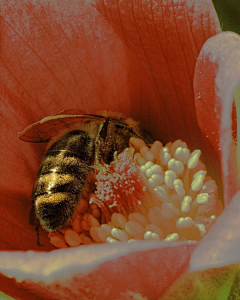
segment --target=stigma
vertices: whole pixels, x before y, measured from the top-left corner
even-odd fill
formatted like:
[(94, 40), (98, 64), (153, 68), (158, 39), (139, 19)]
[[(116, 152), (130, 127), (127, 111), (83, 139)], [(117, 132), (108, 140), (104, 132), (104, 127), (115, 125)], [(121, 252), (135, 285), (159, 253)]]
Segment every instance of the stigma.
[(201, 151), (197, 149), (191, 152), (186, 143), (180, 140), (168, 143), (164, 146), (159, 140), (150, 145), (146, 145), (144, 141), (138, 138), (130, 138), (129, 147), (119, 154), (115, 156), (113, 161), (108, 165), (101, 165), (96, 171), (96, 176), (93, 180), (95, 187), (86, 199), (81, 199), (75, 213), (74, 217), (65, 229), (49, 234), (50, 242), (59, 248), (73, 247), (95, 243), (114, 243), (122, 241), (133, 242), (137, 240), (162, 240), (166, 242), (177, 241), (200, 241), (212, 227), (222, 209), (221, 202), (218, 198), (217, 186), (214, 180), (208, 175), (206, 166), (201, 160)]

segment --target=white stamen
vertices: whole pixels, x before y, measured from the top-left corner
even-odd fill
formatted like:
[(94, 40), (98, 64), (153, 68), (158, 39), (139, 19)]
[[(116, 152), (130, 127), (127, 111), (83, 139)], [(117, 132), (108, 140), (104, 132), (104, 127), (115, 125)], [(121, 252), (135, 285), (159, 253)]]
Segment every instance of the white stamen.
[(217, 218), (216, 215), (211, 215), (208, 220), (211, 224), (212, 223), (215, 222)]
[(113, 224), (115, 227), (123, 229), (127, 220), (125, 216), (119, 213), (113, 213), (111, 217), (111, 220)]
[(128, 242), (131, 243), (136, 241), (136, 239), (129, 239)]
[(215, 193), (217, 189), (217, 186), (214, 180), (211, 179), (211, 180), (206, 181), (202, 187), (201, 193), (202, 192), (211, 193)]
[(81, 241), (81, 239), (78, 233), (70, 229), (68, 231), (67, 229), (64, 235), (65, 240), (68, 245), (71, 246), (75, 247), (76, 246), (80, 245)]
[(160, 154), (160, 161), (162, 164), (163, 165), (167, 165), (169, 160), (171, 159), (171, 154), (169, 153), (169, 149), (167, 147), (163, 147), (162, 149), (161, 147)]
[(150, 231), (148, 231), (144, 233), (144, 240), (159, 240), (160, 239), (158, 234), (154, 233)]
[(112, 227), (106, 224), (102, 224), (100, 228), (98, 228), (98, 231), (97, 231), (99, 239), (103, 242), (105, 242), (107, 237), (111, 237), (111, 231)]
[(190, 210), (190, 206), (192, 201), (192, 197), (188, 196), (185, 196), (181, 204), (181, 211), (184, 212), (189, 212)]
[(198, 194), (196, 198), (196, 202), (199, 204), (207, 204), (210, 196), (209, 195), (208, 193), (201, 193), (199, 194)]
[(185, 195), (185, 191), (183, 187), (183, 182), (179, 179), (175, 179), (173, 183), (174, 184), (174, 188), (176, 192), (179, 196), (183, 196)]
[(182, 146), (182, 140), (178, 139), (179, 140), (174, 141), (170, 147), (170, 152), (172, 156), (173, 156), (175, 152), (178, 147)]
[(169, 242), (172, 241), (176, 241), (180, 238), (179, 237), (178, 233), (173, 233), (166, 236), (168, 237), (164, 238), (166, 239), (164, 240)]
[(155, 195), (159, 201), (164, 202), (168, 201), (168, 194), (166, 190), (161, 186), (158, 186), (154, 188), (154, 191)]
[(184, 170), (184, 166), (181, 161), (177, 160), (176, 160), (173, 158), (169, 160), (168, 163), (168, 169), (173, 171), (177, 174), (182, 174)]
[(94, 241), (98, 242), (102, 242), (102, 241), (99, 236), (98, 231), (99, 228), (100, 230), (100, 227), (96, 227), (92, 226), (90, 229), (90, 235)]
[(174, 184), (173, 183), (174, 181), (177, 177), (176, 173), (170, 170), (167, 170), (165, 173), (165, 184), (170, 188), (174, 188)]
[(202, 188), (204, 180), (205, 180), (205, 177), (207, 172), (203, 170), (202, 170), (198, 171), (198, 172), (194, 174), (192, 183), (191, 184), (191, 189), (194, 191), (200, 191), (201, 187)]
[(107, 237), (106, 242), (111, 243), (119, 242), (117, 240), (111, 237)]
[(189, 169), (193, 169), (198, 165), (200, 156), (201, 155), (201, 151), (198, 149), (194, 151), (193, 151), (191, 155), (190, 156), (189, 161), (188, 159), (187, 165)]
[(142, 238), (144, 233), (144, 228), (141, 224), (136, 221), (128, 221), (125, 225), (125, 230), (132, 236), (136, 238)]
[(153, 165), (149, 168), (146, 170), (146, 175), (149, 179), (153, 174), (161, 174), (162, 170), (163, 169), (159, 166), (161, 165), (155, 165), (157, 164)]
[(193, 227), (191, 226), (195, 223), (194, 222), (191, 217), (187, 216), (189, 217), (182, 217), (177, 220), (176, 225), (177, 229), (181, 229), (188, 228)]
[(112, 236), (116, 239), (122, 241), (126, 241), (128, 240), (128, 236), (127, 235), (123, 230), (116, 228), (112, 228), (111, 233)]
[(148, 181), (149, 186), (152, 188), (154, 188), (160, 185), (164, 182), (164, 177), (162, 175), (158, 174), (153, 174), (149, 180)]
[(206, 233), (206, 229), (204, 224), (195, 224), (196, 228), (198, 229), (201, 236), (204, 236)]
[(146, 231), (150, 231), (157, 234), (159, 234), (157, 235), (161, 238), (163, 237), (163, 233), (159, 226), (158, 226), (155, 224), (147, 224), (145, 227), (145, 233)]
[(136, 221), (142, 225), (144, 226), (149, 223), (148, 222), (148, 221), (146, 217), (140, 213), (136, 212), (129, 214), (129, 220)]
[(189, 149), (181, 147), (179, 147), (175, 150), (174, 157), (174, 158), (180, 161), (184, 164), (186, 164), (190, 157), (190, 153)]
[(146, 159), (148, 161), (152, 161), (154, 159), (154, 155), (153, 154), (146, 145), (140, 148), (140, 152), (144, 159)]

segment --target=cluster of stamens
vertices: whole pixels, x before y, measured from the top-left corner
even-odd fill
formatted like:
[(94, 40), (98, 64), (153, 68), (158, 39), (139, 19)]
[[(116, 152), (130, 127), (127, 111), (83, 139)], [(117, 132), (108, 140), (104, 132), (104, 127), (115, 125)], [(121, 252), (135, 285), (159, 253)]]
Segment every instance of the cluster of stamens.
[(200, 160), (201, 150), (196, 150), (191, 153), (185, 142), (178, 140), (173, 143), (169, 143), (164, 147), (161, 142), (155, 141), (149, 148), (141, 139), (131, 138), (129, 148), (117, 156), (111, 164), (102, 168), (96, 175), (96, 190), (90, 194), (89, 199), (81, 200), (74, 217), (67, 228), (49, 234), (50, 242), (60, 248), (84, 244), (125, 241), (132, 242), (136, 240), (199, 241), (211, 228), (221, 210), (221, 205), (218, 199), (216, 182), (207, 174), (205, 165)]

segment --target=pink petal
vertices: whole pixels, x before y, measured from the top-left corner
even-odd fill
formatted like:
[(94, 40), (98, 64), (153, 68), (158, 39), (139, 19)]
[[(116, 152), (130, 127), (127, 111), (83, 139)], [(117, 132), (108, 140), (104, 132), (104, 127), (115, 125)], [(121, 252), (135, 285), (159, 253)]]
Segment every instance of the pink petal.
[(96, 0), (96, 7), (112, 26), (122, 40), (137, 59), (143, 70), (146, 78), (149, 80), (154, 94), (149, 94), (144, 93), (142, 98), (137, 98), (139, 102), (139, 113), (137, 115), (140, 120), (144, 120), (151, 132), (155, 132), (160, 139), (164, 142), (180, 138), (184, 139), (193, 147), (201, 147), (201, 136), (196, 119), (194, 102), (193, 85), (192, 87), (195, 66), (198, 55), (202, 46), (207, 39), (220, 31), (220, 26), (212, 2), (207, 0), (196, 1), (190, 0), (170, 1), (134, 1), (130, 0), (126, 1), (108, 0), (106, 1)]
[(222, 179), (224, 186), (224, 200), (226, 205), (240, 187), (239, 174), (237, 170), (237, 153), (236, 136), (233, 138), (232, 128), (236, 128), (236, 118), (232, 118), (232, 114), (234, 95), (236, 89), (240, 83), (240, 36), (230, 32), (225, 32), (217, 35), (206, 42), (200, 54), (196, 67), (194, 87), (195, 87), (197, 116), (199, 125), (206, 137), (210, 142), (221, 160), (222, 166)]
[[(59, 250), (47, 253), (19, 252), (10, 253), (6, 252), (1, 252), (0, 269), (1, 273), (9, 278), (16, 278), (18, 290), (12, 290), (13, 280), (2, 277), (4, 285), (0, 283), (1, 290), (14, 297), (19, 295), (20, 286), (26, 289), (26, 297), (27, 293), (36, 295), (31, 299), (46, 299), (46, 297), (53, 299), (91, 299), (107, 300), (118, 299), (131, 300), (133, 294), (137, 295), (141, 295), (150, 299), (156, 299), (164, 293), (171, 283), (185, 271), (188, 267), (188, 263), (191, 253), (197, 244), (188, 245), (180, 244), (176, 248), (174, 245), (170, 246), (165, 243), (151, 243), (138, 242), (130, 244), (123, 243), (116, 245), (96, 245), (64, 250)], [(28, 299), (24, 297), (20, 299)]]

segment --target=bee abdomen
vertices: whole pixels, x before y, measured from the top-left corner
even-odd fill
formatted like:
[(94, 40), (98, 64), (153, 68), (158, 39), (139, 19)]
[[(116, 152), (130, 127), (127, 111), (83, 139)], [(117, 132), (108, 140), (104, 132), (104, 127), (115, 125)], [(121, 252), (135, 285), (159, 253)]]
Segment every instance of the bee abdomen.
[(46, 230), (51, 232), (60, 228), (69, 220), (69, 216), (71, 216), (73, 211), (75, 207), (76, 201), (78, 200), (76, 194), (68, 193), (55, 193), (53, 194), (46, 194), (38, 196), (35, 205), (37, 217), (39, 218), (41, 224)]
[(83, 187), (85, 180), (90, 168), (88, 164), (77, 157), (72, 156), (68, 151), (65, 150), (59, 153), (49, 153), (44, 159), (38, 173), (38, 177), (35, 186), (33, 190), (33, 197), (35, 198), (39, 195), (47, 193), (66, 192), (70, 192), (74, 194), (79, 193)]
[(80, 130), (75, 130), (69, 132), (53, 144), (48, 150), (45, 156), (52, 155), (54, 152), (58, 154), (61, 152), (65, 152), (65, 151), (69, 153), (73, 156), (77, 157), (82, 161), (84, 161), (88, 163), (92, 160), (92, 156), (94, 144), (94, 141), (90, 134), (84, 131)]
[(86, 172), (82, 173), (82, 177), (78, 178), (75, 176), (71, 174), (66, 174), (52, 173), (41, 175), (39, 177), (36, 183), (34, 191), (34, 195), (35, 199), (38, 195), (48, 194), (51, 194), (59, 192), (69, 192), (74, 194), (78, 193), (82, 189), (84, 184), (84, 180), (86, 176)]
[(61, 151), (57, 152), (52, 152), (50, 153), (45, 157), (43, 162), (38, 172), (38, 176), (39, 175), (47, 174), (52, 172), (64, 174), (69, 174), (67, 173), (73, 174), (77, 177), (81, 176), (82, 174), (81, 170), (86, 167), (86, 162), (82, 161), (79, 157), (75, 156), (67, 151)]
[(86, 179), (88, 175), (94, 156), (94, 142), (89, 133), (80, 130), (76, 130), (68, 133), (55, 142), (48, 150), (39, 170), (37, 180), (32, 195), (35, 201), (35, 210), (42, 226), (49, 231), (53, 231), (58, 229), (63, 226), (66, 222), (72, 218), (76, 205), (84, 188)]

